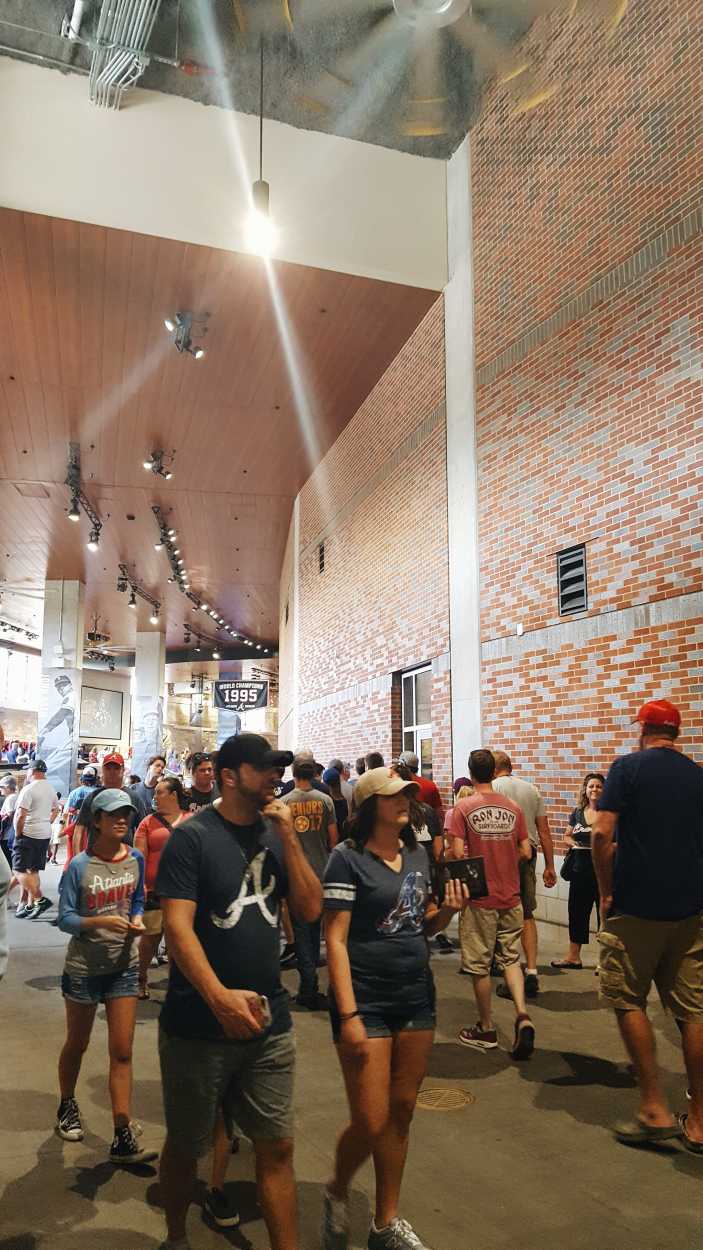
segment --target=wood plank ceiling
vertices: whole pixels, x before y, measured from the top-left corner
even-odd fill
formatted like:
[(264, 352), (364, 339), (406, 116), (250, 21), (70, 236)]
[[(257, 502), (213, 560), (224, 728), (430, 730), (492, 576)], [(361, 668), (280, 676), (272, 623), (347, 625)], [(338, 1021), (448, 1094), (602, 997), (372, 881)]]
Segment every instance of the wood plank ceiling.
[[(150, 507), (158, 502), (176, 530), (192, 587), (246, 635), (276, 645), (279, 572), (294, 496), (437, 297), (437, 293), (285, 263), (266, 266), (259, 258), (12, 210), (0, 210), (0, 573), (5, 587), (0, 616), (39, 628), (45, 577), (85, 579), (88, 614), (98, 612), (118, 645), (133, 646), (136, 628), (149, 628), (145, 604), (134, 614), (116, 589), (117, 563), (128, 562), (138, 581), (163, 602), (169, 646), (181, 644), (184, 620), (196, 618), (176, 588), (167, 584), (168, 560), (154, 549), (156, 526)], [(99, 553), (87, 552), (87, 519), (74, 526), (66, 520), (69, 497), (65, 483), (69, 441), (80, 442), (83, 489), (104, 521)], [(180, 309), (210, 314), (203, 361), (178, 354), (162, 322)], [(175, 451), (172, 481), (145, 473), (141, 462), (154, 449)]]

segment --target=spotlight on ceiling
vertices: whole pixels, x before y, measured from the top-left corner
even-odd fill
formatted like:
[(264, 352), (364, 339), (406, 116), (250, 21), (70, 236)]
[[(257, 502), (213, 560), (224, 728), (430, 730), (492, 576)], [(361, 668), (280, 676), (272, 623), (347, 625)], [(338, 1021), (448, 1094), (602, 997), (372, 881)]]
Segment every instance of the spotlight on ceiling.
[(197, 316), (190, 312), (176, 312), (174, 316), (165, 319), (164, 324), (168, 332), (175, 334), (174, 343), (177, 351), (182, 354), (189, 354), (198, 361), (205, 356), (205, 349), (200, 345), (193, 345), (193, 334), (202, 335), (207, 332), (207, 327), (204, 323), (210, 314), (204, 314)]
[(219, 650), (215, 649), (214, 648), (212, 655), (213, 659), (218, 660), (221, 658)]
[(132, 589), (128, 603), (128, 606), (133, 609), (136, 609), (137, 605), (135, 592)]
[(150, 623), (155, 626), (159, 625), (160, 620), (159, 613), (158, 609), (154, 608), (150, 616)]
[(142, 463), (145, 470), (150, 471), (156, 476), (160, 476), (166, 480), (171, 480), (173, 474), (166, 461), (172, 464), (175, 453), (172, 452), (168, 458), (166, 452), (162, 450), (154, 450), (149, 457), (144, 459)]
[(200, 653), (201, 651), (201, 646), (197, 642), (194, 648), (195, 652)]
[(99, 549), (100, 531), (97, 527), (93, 527), (90, 532), (89, 538), (87, 545), (88, 551), (95, 552)]
[(74, 522), (78, 522), (80, 519), (80, 513), (79, 504), (77, 496), (72, 496), (71, 505), (68, 515), (68, 519)]

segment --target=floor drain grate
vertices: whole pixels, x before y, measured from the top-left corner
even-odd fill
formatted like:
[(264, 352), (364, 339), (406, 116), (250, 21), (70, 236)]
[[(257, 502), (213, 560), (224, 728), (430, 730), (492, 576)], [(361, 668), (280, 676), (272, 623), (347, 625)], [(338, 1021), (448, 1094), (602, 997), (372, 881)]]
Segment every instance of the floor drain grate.
[(458, 1088), (436, 1087), (422, 1089), (417, 1100), (418, 1107), (427, 1110), (444, 1112), (457, 1111), (475, 1102), (475, 1098), (469, 1091)]

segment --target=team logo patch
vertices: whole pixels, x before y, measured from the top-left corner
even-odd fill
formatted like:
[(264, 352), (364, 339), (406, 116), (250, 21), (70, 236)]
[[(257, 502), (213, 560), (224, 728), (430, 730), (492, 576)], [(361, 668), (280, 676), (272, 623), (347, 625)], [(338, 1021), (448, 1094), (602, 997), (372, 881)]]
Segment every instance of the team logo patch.
[(310, 820), (307, 816), (299, 815), (294, 818), (294, 828), (297, 833), (304, 833), (310, 830)]
[(421, 930), (425, 912), (426, 896), (426, 887), (423, 874), (419, 872), (410, 872), (405, 876), (400, 889), (396, 905), (383, 920), (378, 922), (377, 927), (380, 933), (393, 936), (405, 928), (417, 933)]

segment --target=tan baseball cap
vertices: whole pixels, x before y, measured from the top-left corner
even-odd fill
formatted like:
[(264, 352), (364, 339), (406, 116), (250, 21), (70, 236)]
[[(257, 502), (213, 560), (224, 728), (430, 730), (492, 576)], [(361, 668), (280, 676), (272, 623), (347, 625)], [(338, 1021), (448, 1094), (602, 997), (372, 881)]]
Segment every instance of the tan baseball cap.
[(419, 791), (419, 785), (413, 781), (407, 781), (396, 775), (389, 767), (379, 767), (365, 772), (357, 781), (354, 790), (354, 802), (357, 807), (374, 795), (389, 797), (405, 791), (411, 796), (415, 796)]

